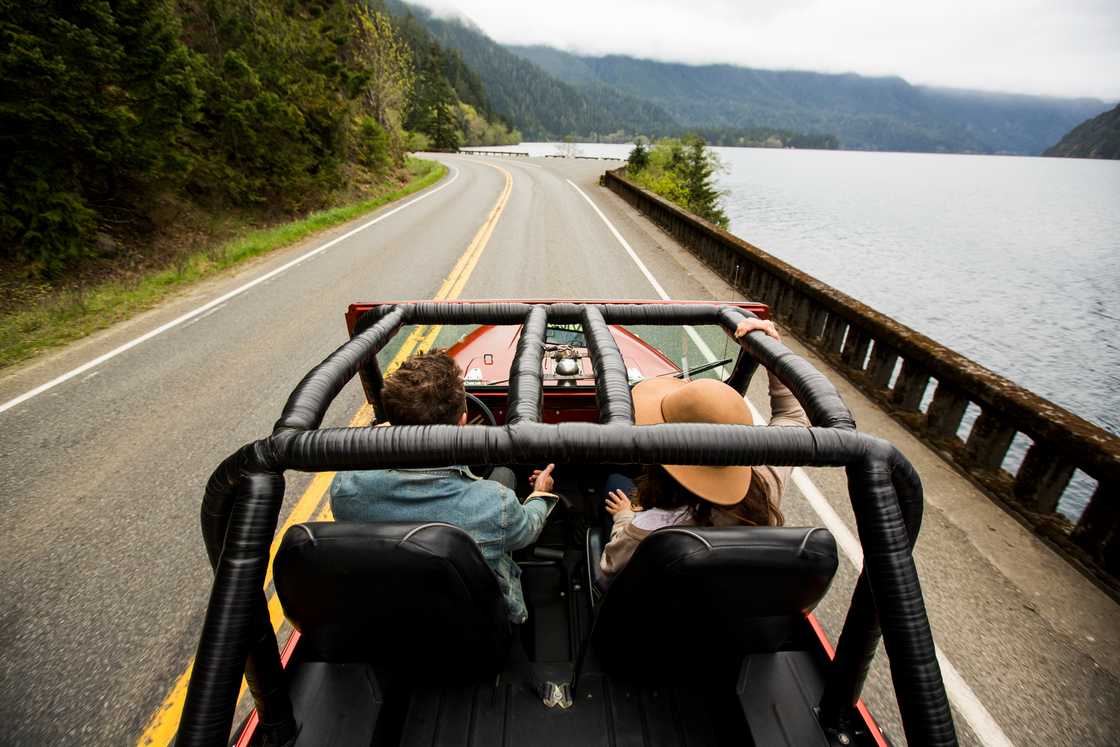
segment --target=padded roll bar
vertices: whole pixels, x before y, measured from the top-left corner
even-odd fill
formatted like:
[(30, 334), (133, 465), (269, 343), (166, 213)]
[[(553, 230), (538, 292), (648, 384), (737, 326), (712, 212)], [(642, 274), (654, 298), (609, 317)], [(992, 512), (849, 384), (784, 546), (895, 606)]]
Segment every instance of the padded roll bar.
[(634, 424), (634, 415), (629, 383), (625, 364), (617, 344), (599, 308), (592, 306), (584, 306), (581, 323), (595, 374), (596, 397), (600, 415), (600, 422), (606, 424)]
[[(859, 694), (881, 632), (890, 660), (896, 694), (909, 743), (950, 747), (957, 741), (911, 552), (921, 522), (921, 484), (909, 461), (890, 444), (855, 431), (852, 416), (830, 381), (779, 343), (760, 334), (743, 337), (737, 372), (746, 371), (743, 354), (769, 369), (788, 386), (810, 416), (812, 429), (706, 424), (635, 426), (625, 367), (608, 324), (719, 324), (730, 334), (745, 315), (738, 307), (702, 304), (603, 304), (492, 302), (425, 302), (371, 308), (358, 320), (353, 337), (308, 374), (291, 395), (271, 437), (244, 446), (220, 465), (208, 482), (201, 515), (202, 530), (215, 577), (178, 735), (179, 745), (221, 745), (228, 739), (240, 677), (244, 670), (264, 728), (282, 744), (296, 727), (261, 589), (284, 490), (283, 471), (386, 468), (455, 463), (515, 463), (564, 462), (844, 466), (865, 560), (822, 700), (822, 724), (838, 731)], [(504, 427), (409, 426), (318, 429), (325, 411), (349, 378), (366, 366), (404, 323), (524, 324), (511, 377), (510, 422)], [(549, 323), (582, 323), (596, 370), (596, 388), (603, 424), (569, 422), (551, 426), (538, 422), (543, 387), (540, 380), (543, 333)]]
[(736, 307), (719, 304), (695, 303), (668, 304), (656, 303), (581, 303), (558, 301), (526, 303), (520, 302), (423, 301), (412, 303), (390, 304), (371, 308), (363, 314), (358, 328), (372, 324), (395, 309), (404, 311), (404, 324), (462, 324), (521, 325), (534, 305), (546, 305), (550, 324), (571, 324), (582, 323), (584, 308), (595, 308), (599, 310), (607, 324), (667, 326), (720, 324), (717, 315), (721, 309)]
[(319, 427), (329, 405), (350, 379), (379, 352), (396, 333), (404, 321), (405, 313), (398, 307), (394, 307), (368, 329), (351, 338), (306, 375), (289, 397), (281, 416), (274, 427), (273, 433), (277, 434), (285, 430), (304, 430)]
[(520, 422), (539, 422), (543, 404), (543, 384), (541, 376), (541, 369), (548, 319), (547, 306), (537, 305), (532, 307), (525, 318), (510, 371), (507, 415), (506, 422), (511, 425)]
[[(738, 340), (741, 347), (753, 359), (774, 373), (780, 381), (788, 387), (805, 410), (812, 424), (816, 426), (854, 430), (856, 426), (852, 415), (832, 383), (803, 358), (795, 354), (777, 340), (762, 334), (749, 334)], [(722, 307), (717, 311), (719, 320), (729, 334), (733, 334), (740, 321), (748, 317), (740, 308)]]

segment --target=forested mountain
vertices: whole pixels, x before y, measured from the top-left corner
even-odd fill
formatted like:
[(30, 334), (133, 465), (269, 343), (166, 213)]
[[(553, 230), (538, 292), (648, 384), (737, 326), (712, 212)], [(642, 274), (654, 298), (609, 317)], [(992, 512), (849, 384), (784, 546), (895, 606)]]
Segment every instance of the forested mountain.
[(456, 50), (468, 66), (479, 74), (494, 112), (530, 138), (552, 138), (574, 133), (584, 136), (610, 133), (621, 130), (651, 134), (670, 134), (680, 130), (680, 126), (658, 106), (648, 101), (613, 90), (601, 83), (593, 82), (582, 91), (562, 82), (493, 41), (477, 28), (457, 20), (447, 20), (433, 16), (429, 10), (394, 0), (385, 0), (389, 10), (406, 24), (421, 22), (444, 48)]
[[(148, 0), (36, 3), (0, 1), (0, 271), (55, 278), (86, 259), (112, 255), (123, 240), (135, 249), (133, 256), (156, 253), (147, 238), (181, 221), (159, 216), (193, 214), (200, 224), (218, 224), (236, 212), (239, 220), (266, 220), (356, 198), (356, 193), (408, 177), (402, 170), (406, 148), (430, 145), (453, 148), (463, 142), (494, 143), (518, 140), (494, 115), (481, 80), (454, 50), (444, 50), (421, 25), (393, 19), (376, 0), (223, 0), (219, 2)], [(158, 264), (158, 256), (136, 260)]]
[(916, 151), (1038, 154), (1073, 125), (1106, 109), (1106, 103), (1093, 99), (1064, 99), (943, 89), (912, 85), (900, 78), (753, 69), (726, 65), (695, 66), (638, 59), (624, 56), (588, 57), (539, 46), (508, 49), (578, 89), (587, 92), (604, 85), (655, 104), (681, 125), (690, 128), (756, 127), (836, 134), (843, 148)]
[(1060, 141), (1045, 151), (1044, 156), (1113, 159), (1120, 159), (1120, 104), (1117, 107), (1077, 126), (1063, 137)]
[(520, 141), (520, 132), (510, 130), (506, 121), (494, 111), (481, 78), (465, 63), (457, 50), (440, 45), (423, 24), (410, 14), (391, 16), (381, 0), (364, 0), (371, 7), (391, 18), (394, 28), (410, 48), (414, 75), (412, 89), (404, 122), (405, 128), (413, 134), (410, 145), (414, 150), (439, 149), (453, 149), (461, 145), (492, 145), (516, 143)]

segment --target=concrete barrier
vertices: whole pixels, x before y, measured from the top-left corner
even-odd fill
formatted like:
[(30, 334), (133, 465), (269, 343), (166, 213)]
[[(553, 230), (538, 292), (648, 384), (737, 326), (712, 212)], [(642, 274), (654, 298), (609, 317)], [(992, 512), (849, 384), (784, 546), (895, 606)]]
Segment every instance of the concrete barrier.
[[(1120, 438), (896, 321), (626, 179), (625, 168), (605, 172), (601, 182), (666, 231), (747, 296), (770, 305), (773, 316), (910, 429), (934, 447), (1004, 507), (1120, 600)], [(1097, 483), (1084, 511), (1074, 524), (1055, 510), (1077, 469)], [(1020, 465), (1010, 464), (1007, 452), (1018, 435), (1030, 441)], [(970, 430), (963, 426), (968, 410), (977, 414)]]

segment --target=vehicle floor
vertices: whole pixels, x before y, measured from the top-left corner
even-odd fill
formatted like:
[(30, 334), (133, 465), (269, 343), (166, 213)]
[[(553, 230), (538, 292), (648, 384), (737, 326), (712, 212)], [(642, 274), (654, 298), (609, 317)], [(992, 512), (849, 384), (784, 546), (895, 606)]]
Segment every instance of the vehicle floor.
[(502, 675), (490, 681), (439, 687), (394, 686), (384, 687), (368, 665), (307, 662), (293, 681), (293, 703), (300, 728), (297, 746), (404, 745), (469, 745), (750, 745), (752, 740), (733, 686), (714, 690), (698, 687), (652, 687), (625, 683), (599, 673), (585, 675), (571, 709), (547, 708), (525, 683)]
[(571, 709), (544, 709), (539, 698), (524, 687), (506, 684), (417, 693), (412, 699), (400, 744), (408, 745), (699, 745), (742, 744), (747, 729), (734, 690), (716, 693), (690, 688), (659, 689), (622, 684), (602, 675), (587, 675)]

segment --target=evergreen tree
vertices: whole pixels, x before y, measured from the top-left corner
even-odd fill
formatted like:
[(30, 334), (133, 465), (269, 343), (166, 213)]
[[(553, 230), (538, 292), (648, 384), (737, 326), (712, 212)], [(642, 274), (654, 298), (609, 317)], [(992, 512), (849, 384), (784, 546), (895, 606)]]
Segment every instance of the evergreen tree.
[(159, 0), (54, 3), (0, 0), (0, 242), (4, 258), (27, 261), (33, 270), (56, 277), (67, 264), (92, 254), (92, 236), (101, 215), (118, 222), (136, 222), (140, 197), (157, 181), (179, 181), (190, 160), (182, 145), (188, 127), (197, 118), (200, 104), (191, 56), (178, 39), (178, 25), (166, 2)]
[(631, 151), (628, 157), (628, 164), (627, 168), (629, 173), (634, 174), (641, 171), (647, 167), (649, 163), (649, 149), (646, 147), (643, 139), (640, 137), (634, 140), (635, 146)]
[(416, 79), (416, 84), (405, 125), (410, 130), (423, 133), (427, 136), (431, 147), (440, 150), (457, 150), (462, 141), (459, 130), (458, 99), (454, 90), (442, 72), (443, 66), (443, 52), (439, 45), (432, 40)]
[[(730, 222), (718, 203), (723, 194), (714, 185), (714, 175), (721, 167), (718, 157), (706, 147), (703, 138), (691, 136), (682, 141), (671, 139), (659, 141), (654, 148), (643, 153), (636, 146), (628, 163), (628, 174), (636, 183), (679, 205), (693, 213), (723, 228), (727, 228)], [(636, 169), (634, 163), (643, 161), (645, 165)]]
[(686, 195), (686, 207), (695, 214), (726, 229), (729, 222), (726, 215), (719, 205), (719, 199), (723, 194), (713, 186), (713, 177), (720, 165), (717, 156), (706, 149), (704, 140), (696, 136), (689, 136), (685, 141), (673, 166), (681, 181)]
[(457, 151), (461, 143), (461, 139), (458, 127), (458, 118), (456, 110), (452, 104), (445, 100), (436, 104), (431, 117), (431, 127), (428, 133), (431, 139), (432, 147), (438, 150)]

